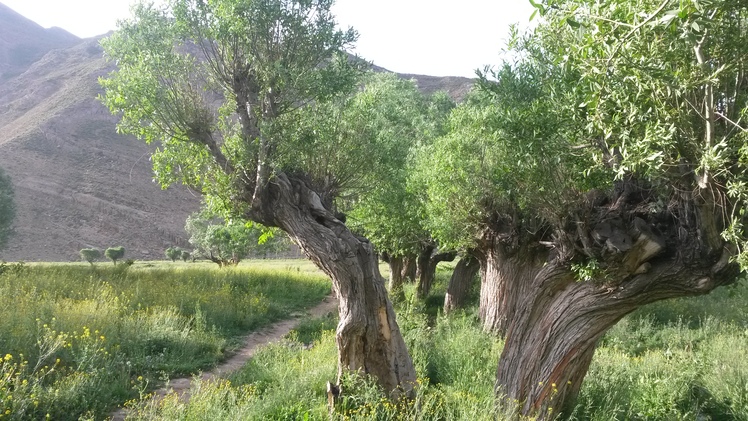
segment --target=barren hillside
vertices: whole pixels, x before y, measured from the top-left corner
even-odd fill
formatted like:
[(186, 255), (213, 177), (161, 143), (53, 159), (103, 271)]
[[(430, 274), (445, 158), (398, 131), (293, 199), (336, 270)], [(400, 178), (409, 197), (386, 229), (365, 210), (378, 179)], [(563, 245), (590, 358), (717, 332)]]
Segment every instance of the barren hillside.
[[(100, 91), (97, 79), (112, 70), (103, 58), (97, 39), (80, 40), (60, 29), (44, 29), (0, 4), (0, 164), (13, 179), (18, 213), (8, 247), (0, 252), (0, 260), (51, 261), (79, 260), (78, 250), (92, 246), (100, 248), (122, 244), (127, 250), (127, 259), (161, 259), (165, 248), (170, 245), (188, 246), (183, 228), (187, 215), (199, 208), (200, 198), (183, 187), (173, 187), (165, 191), (153, 182), (149, 154), (153, 148), (133, 138), (115, 134), (116, 119), (95, 99)], [(456, 98), (462, 98), (473, 81), (466, 78), (440, 78), (404, 75), (416, 79), (424, 91), (446, 90)]]

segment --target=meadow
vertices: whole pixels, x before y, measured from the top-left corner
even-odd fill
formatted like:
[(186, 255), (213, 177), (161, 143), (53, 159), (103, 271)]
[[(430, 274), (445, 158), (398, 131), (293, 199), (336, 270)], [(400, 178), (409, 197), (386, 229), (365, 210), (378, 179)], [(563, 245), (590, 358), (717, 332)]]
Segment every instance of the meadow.
[[(0, 308), (0, 351), (7, 354), (2, 365), (0, 389), (4, 419), (83, 419), (103, 419), (112, 407), (129, 399), (130, 420), (329, 420), (325, 384), (336, 377), (335, 316), (306, 320), (282, 341), (262, 348), (240, 371), (219, 382), (193, 381), (190, 401), (184, 402), (171, 395), (158, 403), (147, 399), (149, 391), (160, 381), (209, 367), (221, 359), (242, 334), (320, 301), (329, 291), (329, 282), (306, 262), (278, 261), (254, 268), (221, 269), (201, 264), (137, 264), (127, 270), (100, 265), (93, 269), (82, 265), (43, 265), (7, 270), (0, 278), (4, 303)], [(630, 315), (610, 331), (601, 342), (570, 420), (748, 420), (748, 285), (744, 282), (703, 297), (657, 303)], [(445, 317), (439, 310), (450, 268), (447, 264), (439, 272), (433, 294), (424, 301), (414, 300), (413, 285), (406, 285), (406, 301), (397, 303), (398, 319), (417, 368), (420, 383), (414, 400), (389, 402), (370, 379), (348, 375), (343, 382), (343, 397), (332, 420), (475, 420), (509, 418), (508, 409), (496, 408), (492, 384), (502, 341), (482, 332), (474, 307)]]
[(137, 263), (133, 266), (100, 264), (93, 266), (86, 264), (3, 264), (0, 282), (0, 419), (52, 419), (57, 420), (104, 419), (115, 405), (140, 396), (165, 379), (191, 374), (214, 365), (239, 344), (242, 336), (272, 322), (314, 305), (330, 292), (329, 280), (307, 266), (292, 263), (281, 269), (243, 266), (219, 270), (206, 264)]
[[(449, 316), (439, 315), (438, 306), (450, 271), (440, 271), (435, 293), (424, 302), (414, 301), (412, 286), (407, 286), (408, 300), (398, 304), (398, 320), (416, 364), (420, 383), (415, 400), (394, 402), (388, 401), (371, 380), (349, 375), (344, 379), (343, 390), (345, 397), (332, 417), (328, 414), (325, 383), (336, 376), (335, 317), (307, 321), (282, 342), (265, 347), (241, 370), (226, 380), (218, 382), (193, 382), (192, 399), (186, 404), (173, 396), (157, 404), (145, 401), (134, 407), (131, 420), (265, 420), (466, 420), (511, 419), (511, 409), (496, 409), (493, 387), (497, 358), (502, 348), (502, 341), (482, 333), (475, 308)], [(605, 336), (598, 349), (575, 410), (565, 418), (575, 420), (748, 420), (748, 285), (744, 282), (735, 287), (719, 290), (708, 296), (657, 303), (628, 316)]]

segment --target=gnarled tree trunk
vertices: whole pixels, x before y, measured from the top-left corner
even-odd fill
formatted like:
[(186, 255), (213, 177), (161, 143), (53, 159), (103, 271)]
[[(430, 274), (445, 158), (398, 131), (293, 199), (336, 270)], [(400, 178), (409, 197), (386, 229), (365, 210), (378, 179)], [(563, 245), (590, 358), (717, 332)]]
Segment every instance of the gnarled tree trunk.
[(489, 246), (478, 253), (481, 271), (481, 280), (479, 314), (485, 331), (503, 335), (506, 331), (508, 323), (514, 315), (519, 301), (529, 286), (527, 282), (519, 282), (515, 280), (532, 278), (537, 270), (537, 264), (533, 264), (536, 258), (524, 252), (511, 256), (507, 251), (495, 238), (485, 243)]
[(465, 301), (474, 279), (478, 273), (480, 266), (478, 259), (468, 253), (457, 263), (450, 280), (445, 297), (444, 306), (444, 313), (446, 314), (456, 309), (462, 308), (465, 304)]
[(378, 260), (371, 244), (364, 238), (356, 236), (321, 203), (319, 196), (302, 181), (278, 173), (268, 181), (261, 200), (253, 201), (252, 217), (256, 220), (263, 220), (284, 230), (309, 258), (332, 279), (333, 288), (339, 299), (339, 310), (340, 320), (336, 333), (339, 355), (339, 380), (344, 370), (369, 374), (376, 378), (382, 387), (396, 397), (402, 391), (409, 393), (415, 385), (416, 376), (414, 367), (396, 321), (396, 317), (385, 287), (385, 281), (379, 271)]
[(411, 255), (412, 256), (405, 256), (403, 262), (402, 277), (404, 281), (410, 282), (414, 282), (417, 277), (416, 257)]
[(628, 236), (629, 246), (621, 246), (603, 256), (607, 264), (596, 280), (580, 281), (561, 252), (527, 248), (512, 253), (498, 243), (488, 260), (489, 268), (494, 265), (504, 269), (494, 271), (503, 275), (502, 302), (514, 303), (508, 320), (505, 344), (497, 369), (497, 394), (510, 405), (518, 404), (521, 415), (535, 416), (541, 419), (550, 419), (572, 408), (590, 364), (596, 345), (605, 332), (623, 317), (643, 305), (664, 299), (709, 293), (715, 287), (735, 282), (738, 267), (729, 261), (731, 251), (726, 248), (715, 248), (714, 237), (710, 240), (707, 232), (714, 228), (705, 225), (708, 218), (701, 217), (698, 230), (673, 229), (667, 237), (658, 236), (643, 219), (635, 218), (616, 224), (624, 232), (619, 235), (611, 230), (596, 241), (609, 244), (608, 239)]
[(418, 298), (425, 298), (429, 294), (435, 278), (435, 274), (438, 263), (445, 261), (453, 261), (456, 257), (456, 252), (453, 251), (444, 253), (438, 253), (434, 254), (436, 247), (432, 245), (425, 245), (417, 259), (417, 266), (418, 280), (416, 292)]
[(403, 268), (403, 258), (400, 256), (390, 256), (388, 264), (390, 269), (389, 280), (389, 291), (391, 296), (396, 300), (400, 300), (404, 299), (402, 270)]

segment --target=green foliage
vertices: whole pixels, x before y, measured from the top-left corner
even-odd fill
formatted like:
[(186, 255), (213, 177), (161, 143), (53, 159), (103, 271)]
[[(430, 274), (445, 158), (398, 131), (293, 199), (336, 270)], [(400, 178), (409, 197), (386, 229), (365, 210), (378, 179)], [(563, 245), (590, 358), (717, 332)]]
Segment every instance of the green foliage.
[(190, 252), (185, 250), (181, 250), (181, 253), (179, 257), (185, 262), (187, 262), (192, 256)]
[(317, 303), (329, 292), (329, 281), (318, 274), (240, 269), (216, 271), (202, 268), (180, 269), (142, 269), (136, 266), (123, 273), (111, 267), (94, 270), (78, 265), (26, 265), (23, 270), (8, 270), (0, 275), (0, 291), (6, 305), (0, 305), (0, 414), (9, 419), (45, 419), (46, 415), (55, 420), (104, 419), (115, 405), (128, 399), (141, 397), (164, 378), (190, 374), (209, 367), (224, 358), (225, 349), (235, 346), (247, 332)]
[[(183, 251), (181, 248), (177, 247), (170, 247), (165, 250), (165, 253), (166, 257), (174, 262), (177, 260), (182, 258)], [(189, 252), (188, 255), (189, 257)]]
[(572, 263), (570, 266), (571, 271), (574, 273), (578, 281), (583, 282), (602, 282), (604, 279), (604, 271), (596, 260), (591, 259), (583, 263)]
[(125, 254), (125, 249), (121, 245), (116, 247), (111, 247), (106, 249), (104, 254), (108, 259), (112, 260), (114, 265), (116, 266), (117, 261), (123, 258)]
[(96, 248), (85, 248), (81, 249), (79, 253), (82, 259), (92, 265), (95, 260), (101, 258), (102, 254), (100, 250)]
[[(434, 138), (442, 133), (447, 114), (454, 104), (446, 94), (440, 93), (427, 97), (420, 93), (413, 82), (403, 80), (392, 74), (375, 74), (366, 79), (364, 89), (347, 101), (342, 111), (331, 114), (338, 115), (334, 128), (348, 128), (353, 133), (347, 136), (354, 140), (355, 149), (341, 144), (350, 150), (360, 149), (360, 156), (349, 156), (346, 161), (357, 168), (350, 173), (366, 180), (366, 186), (357, 190), (353, 200), (340, 201), (350, 218), (349, 225), (367, 236), (379, 250), (395, 255), (417, 252), (421, 244), (431, 238), (423, 226), (425, 193), (423, 184), (411, 183), (411, 171), (415, 155), (432, 142)], [(366, 167), (362, 169), (359, 162), (367, 162)]]
[(263, 257), (269, 253), (288, 249), (288, 241), (285, 235), (279, 234), (277, 230), (271, 229), (258, 224), (237, 219), (226, 221), (213, 215), (206, 210), (188, 216), (184, 230), (190, 235), (189, 243), (194, 247), (193, 253), (202, 255), (222, 265), (228, 263), (238, 264), (240, 260), (248, 256)]
[[(178, 180), (203, 192), (211, 210), (227, 216), (246, 210), (242, 192), (234, 191), (236, 178), (251, 185), (257, 176), (258, 160), (269, 175), (271, 165), (288, 161), (281, 155), (294, 140), (285, 135), (294, 130), (283, 125), (295, 123), (295, 113), (309, 105), (323, 103), (355, 88), (361, 62), (347, 60), (344, 50), (358, 37), (353, 30), (339, 31), (330, 12), (332, 0), (272, 0), (268, 1), (230, 0), (211, 1), (171, 0), (163, 7), (141, 4), (135, 7), (133, 18), (120, 22), (119, 30), (101, 42), (107, 57), (117, 62), (118, 69), (100, 82), (105, 90), (102, 100), (113, 113), (122, 115), (119, 131), (132, 134), (148, 142), (157, 141), (161, 144), (153, 159), (157, 179), (165, 186)], [(216, 97), (222, 98), (223, 104), (216, 108)]]
[(515, 33), (509, 43), (513, 59), (485, 72), (474, 92), (450, 117), (450, 133), (437, 141), (432, 151), (424, 155), (419, 167), (429, 186), (429, 229), (443, 242), (470, 245), (484, 229), (507, 227), (501, 221), (513, 220), (513, 232), (532, 236), (539, 232), (562, 230), (585, 216), (578, 214), (590, 189), (609, 191), (615, 179), (634, 178), (648, 185), (652, 212), (658, 212), (678, 203), (681, 191), (697, 191), (713, 197), (731, 225), (722, 236), (746, 250), (744, 211), (748, 194), (745, 114), (748, 110), (748, 85), (742, 76), (748, 55), (747, 10), (744, 3), (724, 0), (711, 1), (609, 0), (549, 0), (536, 2), (539, 24), (528, 34)]
[(11, 232), (11, 226), (15, 216), (15, 209), (13, 187), (10, 177), (6, 175), (4, 171), (0, 167), (0, 249), (2, 249), (6, 244)]

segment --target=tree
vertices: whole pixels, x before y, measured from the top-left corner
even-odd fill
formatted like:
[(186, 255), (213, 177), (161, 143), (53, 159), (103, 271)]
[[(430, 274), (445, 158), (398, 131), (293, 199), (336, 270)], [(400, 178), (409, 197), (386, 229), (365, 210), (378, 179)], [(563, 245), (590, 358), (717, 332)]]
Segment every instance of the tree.
[(93, 265), (93, 262), (98, 259), (103, 255), (100, 250), (96, 248), (85, 248), (80, 250), (80, 255), (82, 259)]
[(748, 198), (744, 114), (748, 108), (747, 82), (742, 73), (748, 57), (746, 6), (740, 2), (622, 1), (548, 0), (537, 4), (542, 20), (532, 33), (512, 39), (516, 60), (485, 73), (476, 93), (451, 115), (451, 132), (436, 143), (431, 166), (422, 170), (430, 176), (430, 227), (440, 240), (478, 249), (483, 275), (481, 292), (482, 316), (487, 327), (507, 335), (497, 371), (497, 394), (519, 404), (520, 413), (550, 419), (572, 406), (600, 338), (617, 321), (642, 305), (663, 299), (703, 294), (736, 281), (740, 266), (746, 266), (745, 202)]
[(264, 255), (270, 252), (279, 250), (287, 246), (282, 236), (277, 236), (274, 230), (263, 227), (255, 223), (239, 220), (226, 221), (221, 218), (211, 215), (209, 211), (203, 210), (202, 212), (194, 213), (187, 218), (185, 229), (190, 236), (189, 242), (194, 246), (194, 252), (202, 255), (221, 266), (225, 266), (230, 264), (235, 265), (248, 256), (253, 255)]
[(6, 245), (11, 232), (12, 223), (15, 217), (15, 210), (14, 196), (12, 182), (9, 176), (8, 177), (0, 167), (0, 250)]
[(474, 280), (480, 269), (480, 265), (479, 260), (468, 251), (458, 262), (450, 278), (445, 297), (443, 309), (445, 314), (447, 314), (466, 305), (466, 301)]
[(177, 260), (182, 258), (183, 251), (181, 248), (177, 247), (170, 247), (165, 250), (165, 253), (166, 257), (174, 262)]
[(181, 250), (181, 253), (180, 258), (186, 263), (192, 256), (190, 252), (185, 250)]
[(118, 260), (121, 260), (125, 254), (125, 249), (121, 245), (117, 247), (110, 247), (105, 250), (104, 255), (111, 260), (112, 260), (114, 265), (116, 266)]
[(329, 103), (343, 100), (357, 87), (360, 64), (342, 52), (357, 38), (354, 30), (338, 31), (330, 11), (332, 0), (215, 0), (170, 0), (163, 9), (145, 5), (135, 6), (133, 19), (122, 22), (118, 31), (102, 42), (106, 55), (117, 62), (118, 69), (101, 82), (106, 91), (102, 99), (112, 112), (122, 115), (118, 130), (161, 145), (153, 157), (155, 175), (165, 186), (178, 180), (204, 193), (209, 207), (229, 220), (238, 217), (282, 230), (332, 279), (333, 289), (340, 300), (340, 321), (336, 335), (339, 353), (339, 378), (345, 370), (371, 374), (387, 391), (410, 390), (415, 382), (415, 371), (401, 334), (377, 264), (376, 255), (369, 241), (352, 233), (336, 215), (335, 200), (342, 193), (358, 188), (386, 158), (370, 141), (356, 136), (356, 128), (366, 127), (366, 121), (357, 121), (355, 126), (332, 126), (309, 130), (314, 118), (301, 118), (305, 113), (330, 110)]
[(392, 74), (374, 74), (366, 80), (365, 87), (357, 96), (356, 104), (361, 107), (356, 114), (347, 113), (351, 118), (367, 120), (370, 136), (379, 138), (375, 144), (386, 146), (391, 157), (372, 181), (370, 187), (355, 197), (348, 206), (347, 212), (349, 223), (356, 231), (364, 234), (386, 258), (390, 268), (390, 294), (400, 295), (402, 286), (402, 272), (405, 259), (410, 256), (421, 256), (419, 260), (425, 269), (419, 272), (418, 295), (424, 297), (428, 294), (438, 262), (449, 258), (450, 254), (435, 254), (437, 245), (423, 225), (425, 211), (423, 203), (425, 198), (424, 186), (412, 179), (411, 172), (416, 154), (445, 132), (445, 125), (448, 113), (455, 105), (446, 93), (439, 92), (429, 96), (423, 95), (412, 81), (403, 80)]

